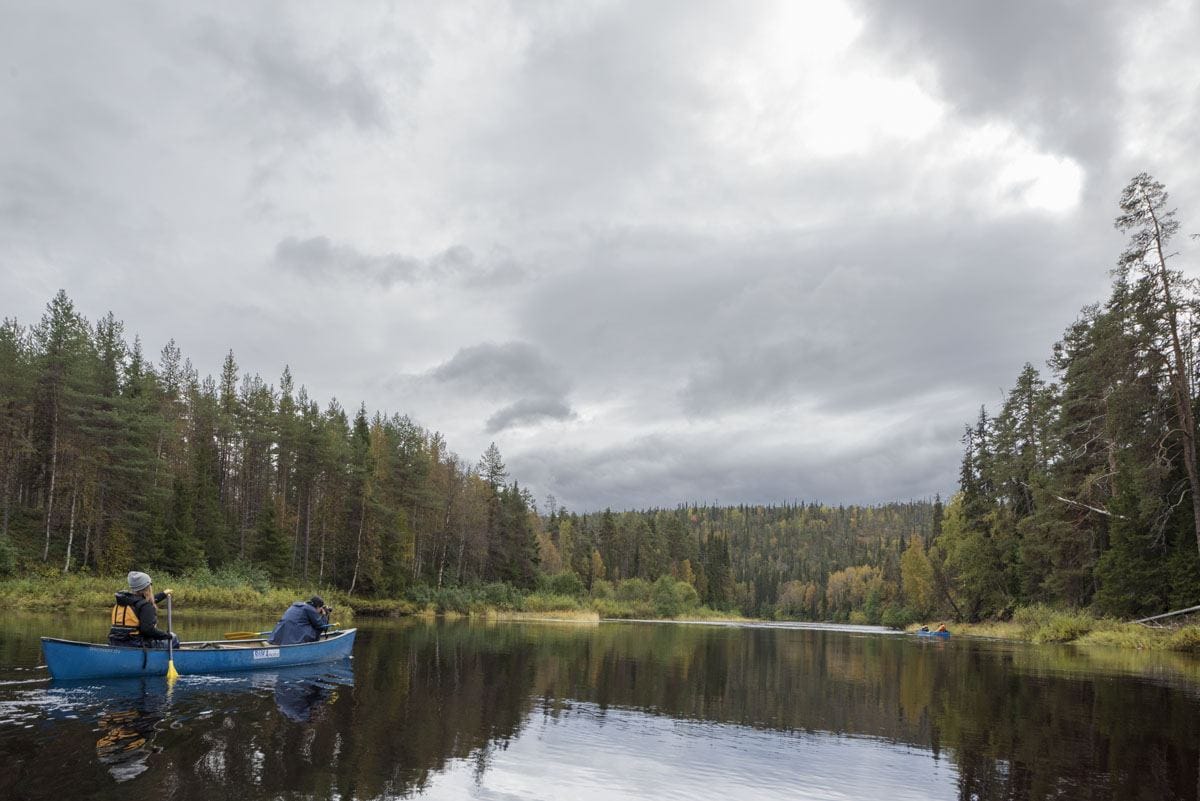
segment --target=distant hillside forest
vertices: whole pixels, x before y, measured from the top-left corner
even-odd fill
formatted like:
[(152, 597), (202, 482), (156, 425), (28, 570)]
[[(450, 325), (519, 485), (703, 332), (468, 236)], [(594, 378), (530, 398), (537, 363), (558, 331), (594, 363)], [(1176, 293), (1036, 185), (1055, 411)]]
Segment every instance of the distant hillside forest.
[(231, 351), (218, 377), (201, 377), (172, 341), (152, 364), (111, 313), (90, 324), (60, 291), (37, 324), (27, 328), (6, 319), (0, 333), (0, 573), (89, 571), (114, 576), (134, 567), (180, 574), (254, 570), (278, 583), (336, 588), (377, 597), (428, 596), (427, 590), (497, 583), (564, 594), (645, 597), (650, 583), (669, 576), (694, 588), (696, 603), (756, 616), (902, 624), (917, 619), (1006, 617), (1018, 607), (1039, 602), (1130, 617), (1200, 603), (1200, 478), (1196, 446), (1197, 382), (1195, 354), (1200, 288), (1171, 265), (1171, 241), (1179, 227), (1162, 186), (1143, 173), (1122, 194), (1117, 227), (1131, 236), (1106, 303), (1087, 306), (1052, 350), (1047, 378), (1027, 364), (996, 415), (984, 411), (966, 431), (959, 491), (944, 507), (939, 499), (869, 506), (790, 505), (680, 508), (579, 514), (547, 504), (543, 512), (509, 474), (494, 444), (477, 463), (456, 457), (442, 436), (403, 417), (317, 404), (285, 369), (277, 386), (240, 372)]

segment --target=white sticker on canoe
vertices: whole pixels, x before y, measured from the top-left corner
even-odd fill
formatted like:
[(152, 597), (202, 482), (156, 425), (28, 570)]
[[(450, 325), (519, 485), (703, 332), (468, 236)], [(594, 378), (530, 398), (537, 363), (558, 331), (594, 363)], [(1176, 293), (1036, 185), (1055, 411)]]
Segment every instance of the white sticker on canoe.
[(261, 649), (253, 651), (253, 660), (278, 658), (280, 654), (280, 649), (276, 648), (271, 649)]

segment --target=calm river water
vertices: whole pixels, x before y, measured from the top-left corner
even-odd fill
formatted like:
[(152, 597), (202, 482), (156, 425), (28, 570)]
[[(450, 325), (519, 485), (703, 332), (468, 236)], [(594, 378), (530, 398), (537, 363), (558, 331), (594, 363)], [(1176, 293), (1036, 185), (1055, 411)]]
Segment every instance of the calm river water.
[[(1200, 789), (1200, 661), (1187, 657), (959, 640), (936, 642), (881, 631), (634, 623), (587, 624), (362, 622), (353, 660), (331, 665), (209, 678), (183, 677), (170, 690), (163, 679), (64, 684), (50, 681), (41, 666), (38, 635), (98, 640), (104, 620), (17, 616), (0, 625), (0, 799), (368, 799), (400, 797), (506, 799), (887, 799), (1199, 799)], [(177, 617), (177, 628), (187, 640), (269, 622)]]

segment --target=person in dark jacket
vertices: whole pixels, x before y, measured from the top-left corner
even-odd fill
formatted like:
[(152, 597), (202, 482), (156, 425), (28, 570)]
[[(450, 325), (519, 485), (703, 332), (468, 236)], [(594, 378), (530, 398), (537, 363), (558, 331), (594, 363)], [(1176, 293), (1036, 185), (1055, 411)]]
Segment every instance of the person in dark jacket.
[(269, 642), (273, 645), (285, 645), (317, 641), (322, 633), (329, 627), (329, 615), (332, 610), (327, 607), (320, 596), (314, 596), (308, 601), (297, 601), (287, 609), (272, 632)]
[(154, 594), (150, 575), (137, 571), (132, 571), (127, 575), (128, 590), (115, 593), (116, 604), (112, 607), (109, 645), (126, 647), (167, 648), (170, 640), (175, 648), (179, 648), (179, 639), (172, 633), (157, 628), (157, 605), (173, 593), (170, 589)]

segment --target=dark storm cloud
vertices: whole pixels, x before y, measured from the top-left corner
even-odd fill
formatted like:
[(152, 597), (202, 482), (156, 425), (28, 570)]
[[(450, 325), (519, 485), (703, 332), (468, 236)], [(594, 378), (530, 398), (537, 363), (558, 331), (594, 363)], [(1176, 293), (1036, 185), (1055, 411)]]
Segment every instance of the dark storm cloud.
[(508, 428), (532, 425), (549, 420), (564, 420), (574, 418), (575, 414), (569, 405), (561, 399), (549, 397), (522, 399), (495, 412), (486, 422), (485, 428), (488, 433), (496, 433)]
[(1110, 156), (1116, 144), (1120, 106), (1114, 102), (1124, 62), (1122, 49), (1133, 46), (1124, 34), (1125, 10), (1118, 4), (1060, 0), (1037, 2), (993, 3), (941, 0), (923, 3), (855, 3), (866, 23), (862, 45), (898, 57), (905, 72), (933, 64), (937, 90), (954, 104), (956, 111), (983, 118), (1013, 122), (1051, 149), (1064, 150), (1097, 166)]
[(531, 427), (545, 422), (572, 419), (577, 416), (565, 398), (570, 387), (568, 379), (557, 366), (547, 361), (539, 349), (525, 342), (509, 342), (500, 344), (486, 343), (461, 349), (449, 360), (421, 376), (411, 377), (416, 386), (433, 384), (448, 388), (451, 392), (485, 402), (516, 398), (512, 402), (494, 411), (484, 423), (484, 430), (491, 435), (510, 428)]
[(435, 382), (452, 386), (460, 390), (495, 395), (511, 395), (528, 394), (543, 397), (561, 397), (568, 391), (568, 381), (559, 368), (546, 360), (539, 349), (525, 342), (510, 342), (501, 344), (485, 343), (461, 349), (449, 360), (425, 374)]
[(493, 262), (482, 262), (465, 246), (454, 246), (425, 261), (399, 254), (367, 254), (348, 244), (336, 243), (323, 235), (304, 239), (286, 237), (276, 245), (272, 263), (276, 268), (314, 281), (335, 282), (342, 280), (365, 280), (385, 288), (401, 283), (457, 280), (465, 284), (487, 287), (501, 285), (521, 280), (525, 275), (524, 269), (513, 260), (501, 254)]

